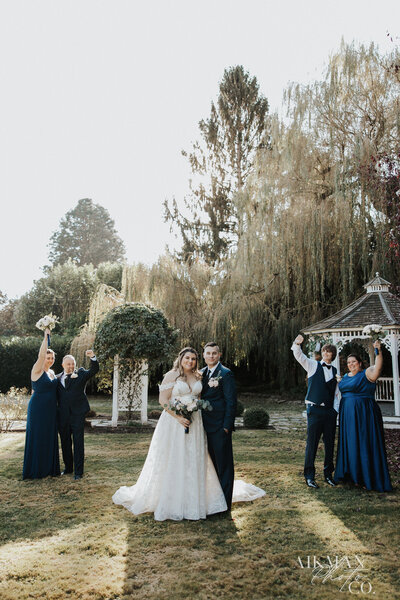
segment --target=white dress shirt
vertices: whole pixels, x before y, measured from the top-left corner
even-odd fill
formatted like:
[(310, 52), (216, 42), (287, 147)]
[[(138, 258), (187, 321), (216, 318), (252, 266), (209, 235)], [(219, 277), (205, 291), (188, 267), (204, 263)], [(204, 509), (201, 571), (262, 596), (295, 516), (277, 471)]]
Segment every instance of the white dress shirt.
[[(300, 344), (293, 343), (291, 349), (296, 359), (302, 366), (306, 370), (308, 379), (309, 378), (314, 375), (317, 369), (318, 363), (315, 359), (311, 359), (306, 356), (302, 351)], [(339, 390), (338, 385), (336, 385), (334, 401), (334, 408), (338, 411), (341, 395)], [(326, 382), (330, 381), (333, 377), (333, 372), (332, 368), (323, 368), (324, 377)], [(308, 400), (304, 400), (306, 404), (315, 404)], [(324, 361), (320, 361), (320, 363), (323, 367), (326, 366)]]
[[(61, 384), (65, 387), (65, 380), (67, 375), (64, 370), (63, 372), (60, 379)], [(90, 360), (97, 360), (96, 356), (92, 357), (91, 356)], [(75, 370), (71, 373), (71, 374), (75, 372)]]
[(213, 375), (215, 371), (220, 363), (220, 361), (218, 361), (218, 363), (211, 369), (210, 370), (208, 366), (207, 368), (208, 378), (211, 378)]

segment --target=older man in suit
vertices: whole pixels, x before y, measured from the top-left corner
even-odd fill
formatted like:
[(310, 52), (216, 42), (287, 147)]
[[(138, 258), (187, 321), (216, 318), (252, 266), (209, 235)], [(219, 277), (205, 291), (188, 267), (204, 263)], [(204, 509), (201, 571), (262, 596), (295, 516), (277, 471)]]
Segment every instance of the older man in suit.
[(90, 409), (85, 391), (87, 382), (98, 372), (99, 366), (93, 350), (87, 350), (86, 355), (92, 360), (89, 370), (82, 368), (76, 369), (75, 358), (71, 355), (64, 356), (62, 364), (63, 372), (57, 375), (58, 383), (57, 389), (58, 405), (58, 428), (61, 441), (62, 453), (65, 466), (62, 475), (74, 472), (74, 479), (79, 480), (83, 477), (84, 457), (84, 427), (85, 415)]

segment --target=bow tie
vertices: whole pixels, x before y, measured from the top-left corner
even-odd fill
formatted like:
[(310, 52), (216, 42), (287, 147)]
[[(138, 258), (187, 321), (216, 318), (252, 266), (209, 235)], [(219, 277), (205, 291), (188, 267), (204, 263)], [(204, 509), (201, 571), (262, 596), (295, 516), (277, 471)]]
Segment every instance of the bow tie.
[(322, 366), (328, 368), (326, 369), (331, 369), (332, 367), (332, 365), (329, 365), (325, 363), (323, 363)]

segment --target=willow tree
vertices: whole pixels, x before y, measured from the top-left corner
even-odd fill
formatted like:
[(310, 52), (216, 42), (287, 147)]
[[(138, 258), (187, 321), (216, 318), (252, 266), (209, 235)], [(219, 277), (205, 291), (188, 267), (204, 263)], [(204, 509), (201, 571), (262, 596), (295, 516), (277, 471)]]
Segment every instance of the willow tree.
[(184, 198), (182, 210), (174, 199), (171, 205), (165, 202), (165, 216), (172, 226), (177, 226), (182, 238), (183, 244), (180, 256), (184, 260), (200, 258), (211, 264), (215, 264), (228, 254), (230, 245), (237, 240), (238, 232), (237, 208), (235, 202), (235, 194), (242, 189), (252, 169), (257, 149), (265, 142), (267, 125), (268, 101), (260, 92), (256, 77), (252, 77), (242, 66), (235, 66), (225, 70), (219, 86), (219, 94), (216, 104), (212, 101), (210, 116), (199, 123), (200, 139), (194, 143), (191, 152), (182, 152), (188, 159), (194, 178), (190, 183), (190, 194)]
[(306, 86), (292, 85), (286, 93), (287, 117), (284, 124), (276, 115), (271, 119), (270, 144), (258, 153), (256, 168), (237, 198), (238, 216), (242, 226), (236, 254), (228, 258), (224, 266), (227, 279), (219, 287), (215, 301), (219, 335), (232, 350), (231, 355), (270, 381), (274, 380), (282, 386), (297, 382), (291, 369), (290, 342), (296, 330), (314, 320), (333, 312), (351, 300), (360, 292), (372, 269), (378, 269), (386, 278), (390, 276), (386, 259), (387, 243), (383, 234), (389, 220), (381, 199), (366, 185), (361, 166), (384, 148), (395, 151), (398, 135), (397, 84), (383, 68), (381, 58), (373, 46), (368, 48), (343, 45), (340, 51), (332, 57), (323, 80)]

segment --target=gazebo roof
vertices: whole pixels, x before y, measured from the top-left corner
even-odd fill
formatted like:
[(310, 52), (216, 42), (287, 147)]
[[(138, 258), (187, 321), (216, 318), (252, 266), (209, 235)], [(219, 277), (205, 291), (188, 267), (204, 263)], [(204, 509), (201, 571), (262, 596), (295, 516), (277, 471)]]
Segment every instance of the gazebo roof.
[(305, 328), (303, 332), (307, 334), (322, 331), (330, 331), (352, 329), (362, 329), (367, 325), (374, 324), (378, 324), (386, 327), (391, 326), (400, 327), (400, 299), (389, 292), (388, 289), (391, 283), (379, 277), (378, 272), (375, 277), (363, 287), (368, 290), (365, 294), (357, 299), (347, 306), (326, 319)]

